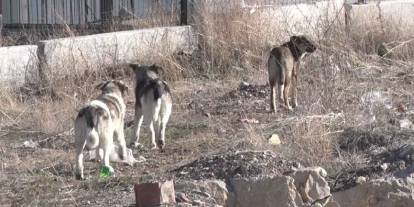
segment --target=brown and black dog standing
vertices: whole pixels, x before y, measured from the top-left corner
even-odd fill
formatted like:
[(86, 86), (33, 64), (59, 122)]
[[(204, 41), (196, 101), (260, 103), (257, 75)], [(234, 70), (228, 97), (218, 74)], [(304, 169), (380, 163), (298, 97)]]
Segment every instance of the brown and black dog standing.
[(313, 42), (304, 36), (290, 36), (290, 41), (285, 43), (278, 47), (273, 48), (270, 55), (268, 62), (268, 66), (269, 82), (271, 89), (270, 103), (272, 112), (276, 112), (276, 103), (275, 99), (276, 89), (276, 85), (278, 86), (279, 100), (284, 104), (287, 109), (291, 111), (292, 108), (289, 102), (289, 94), (291, 86), (293, 90), (293, 102), (292, 104), (294, 108), (298, 105), (297, 100), (297, 78), (299, 70), (299, 65), (301, 60), (306, 53), (313, 53), (317, 48)]

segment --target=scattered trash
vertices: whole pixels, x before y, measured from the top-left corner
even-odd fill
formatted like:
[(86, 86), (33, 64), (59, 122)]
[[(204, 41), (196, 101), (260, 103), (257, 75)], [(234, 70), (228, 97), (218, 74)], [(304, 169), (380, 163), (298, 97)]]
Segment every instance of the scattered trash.
[(250, 119), (244, 118), (246, 119), (241, 119), (239, 120), (243, 123), (254, 124), (259, 124), (260, 122), (256, 119), (252, 118), (254, 119)]
[(405, 129), (414, 129), (414, 126), (412, 122), (408, 119), (401, 119), (403, 120), (399, 120), (400, 126), (400, 128)]
[(279, 135), (275, 134), (271, 134), (273, 135), (268, 139), (269, 144), (274, 145), (280, 145), (281, 143), (281, 141)]
[(37, 148), (39, 146), (38, 143), (33, 141), (34, 140), (27, 140), (29, 141), (25, 141), (23, 144), (23, 147), (28, 148)]
[(367, 178), (363, 176), (358, 176), (360, 177), (357, 177), (355, 182), (358, 184), (361, 184), (367, 182)]
[(112, 167), (108, 166), (101, 166), (99, 172), (99, 177), (101, 180), (105, 180), (109, 178), (109, 177), (113, 175), (114, 169), (113, 171)]

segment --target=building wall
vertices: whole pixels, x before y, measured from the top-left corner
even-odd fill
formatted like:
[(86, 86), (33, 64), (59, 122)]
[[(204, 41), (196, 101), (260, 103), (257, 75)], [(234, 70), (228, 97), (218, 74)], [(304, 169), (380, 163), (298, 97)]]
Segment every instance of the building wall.
[(176, 12), (179, 10), (179, 0), (122, 0), (107, 0), (104, 2), (101, 0), (26, 0), (0, 0), (4, 9), (3, 16), (5, 25), (47, 24), (57, 24), (80, 25), (97, 22), (101, 21), (102, 13), (107, 12), (102, 9), (102, 3), (111, 5), (113, 11), (109, 11), (113, 17), (126, 16), (124, 15), (134, 18), (150, 18), (164, 15)]

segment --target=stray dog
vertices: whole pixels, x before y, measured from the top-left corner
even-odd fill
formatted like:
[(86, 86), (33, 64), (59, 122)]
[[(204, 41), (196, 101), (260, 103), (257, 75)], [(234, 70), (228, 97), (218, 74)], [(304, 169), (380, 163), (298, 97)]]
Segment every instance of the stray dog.
[(139, 66), (135, 64), (130, 64), (130, 67), (134, 70), (136, 83), (135, 92), (136, 101), (135, 106), (134, 134), (135, 136), (132, 141), (131, 145), (135, 147), (139, 147), (140, 130), (143, 121), (150, 126), (151, 133), (152, 149), (160, 148), (162, 150), (165, 144), (165, 129), (172, 111), (172, 101), (170, 89), (166, 82), (161, 80), (159, 75), (163, 69), (157, 65), (145, 66)]
[(103, 92), (98, 97), (98, 98), (85, 105), (79, 112), (75, 122), (75, 135), (76, 157), (76, 179), (84, 179), (83, 168), (83, 151), (85, 147), (88, 150), (96, 150), (96, 154), (99, 155), (99, 160), (113, 172), (113, 168), (109, 164), (111, 154), (115, 150), (113, 141), (114, 137), (118, 140), (121, 150), (120, 157), (123, 159), (127, 158), (128, 154), (125, 141), (124, 132), (124, 119), (126, 107), (123, 100), (123, 97), (129, 89), (122, 81), (106, 81), (95, 87)]
[(275, 86), (278, 85), (279, 94), (279, 98), (280, 102), (284, 102), (285, 106), (288, 110), (292, 111), (292, 107), (289, 103), (289, 90), (293, 84), (293, 107), (298, 106), (297, 99), (297, 77), (299, 72), (299, 68), (300, 60), (304, 57), (306, 53), (313, 53), (317, 48), (314, 43), (304, 36), (290, 36), (290, 41), (285, 43), (278, 47), (273, 48), (271, 52), (268, 61), (268, 66), (269, 82), (271, 89), (270, 103), (272, 112), (276, 112), (276, 108), (275, 97), (276, 90)]

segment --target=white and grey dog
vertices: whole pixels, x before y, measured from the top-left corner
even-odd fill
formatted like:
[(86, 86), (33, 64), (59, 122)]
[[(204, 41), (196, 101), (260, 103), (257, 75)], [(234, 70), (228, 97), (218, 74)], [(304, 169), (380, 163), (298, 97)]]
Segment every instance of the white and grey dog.
[(96, 153), (104, 166), (108, 166), (113, 173), (113, 169), (109, 163), (111, 154), (114, 150), (114, 146), (113, 139), (116, 138), (121, 149), (120, 154), (121, 159), (128, 157), (124, 134), (124, 119), (126, 107), (122, 97), (127, 93), (128, 88), (122, 81), (112, 80), (110, 81), (106, 81), (98, 85), (97, 89), (101, 90), (101, 94), (94, 100), (85, 105), (79, 112), (75, 122), (75, 135), (76, 157), (76, 170), (75, 174), (77, 179), (84, 179), (83, 166), (83, 151), (86, 147), (87, 150), (96, 150)]
[(140, 131), (143, 121), (149, 125), (151, 131), (152, 145), (152, 149), (156, 149), (158, 148), (163, 149), (165, 145), (165, 134), (166, 126), (172, 111), (172, 102), (171, 93), (169, 87), (165, 81), (161, 80), (159, 74), (163, 69), (159, 66), (155, 65), (147, 66), (140, 66), (136, 64), (130, 64), (130, 67), (134, 70), (136, 83), (135, 92), (136, 101), (135, 105), (134, 136), (131, 144), (135, 147), (139, 146)]

